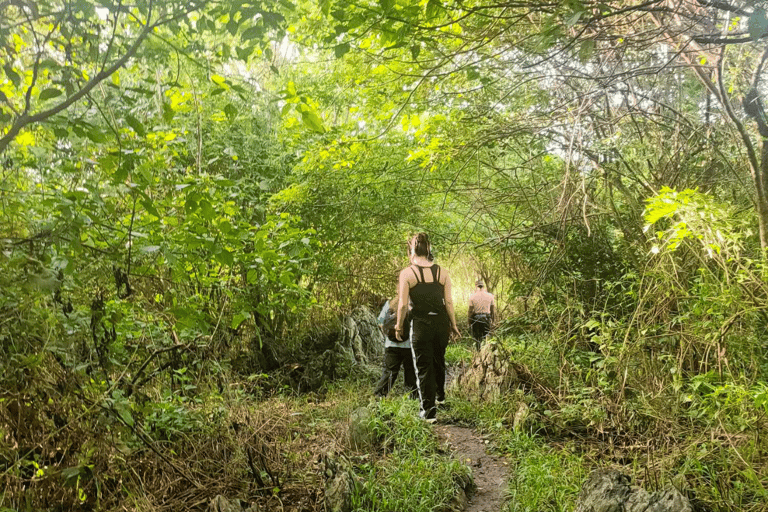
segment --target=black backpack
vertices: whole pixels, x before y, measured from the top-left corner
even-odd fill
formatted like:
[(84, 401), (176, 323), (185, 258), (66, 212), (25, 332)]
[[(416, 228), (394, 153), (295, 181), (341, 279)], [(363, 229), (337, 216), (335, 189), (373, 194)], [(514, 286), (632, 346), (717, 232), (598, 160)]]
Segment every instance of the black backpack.
[[(385, 316), (383, 324), (383, 331), (388, 339), (393, 342), (399, 342), (396, 336), (397, 312), (390, 306)], [(410, 339), (411, 317), (410, 310), (406, 316), (402, 334), (403, 341)]]

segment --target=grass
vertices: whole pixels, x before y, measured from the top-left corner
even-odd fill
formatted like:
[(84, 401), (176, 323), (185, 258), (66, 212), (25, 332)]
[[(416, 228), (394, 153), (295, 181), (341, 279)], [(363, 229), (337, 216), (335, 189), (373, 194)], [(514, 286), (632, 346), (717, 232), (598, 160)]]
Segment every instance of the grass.
[[(24, 491), (27, 466), (6, 471), (4, 482), (16, 485), (0, 495), (0, 509), (21, 510), (23, 498), (42, 500), (57, 490), (60, 503), (89, 506), (107, 511), (129, 508), (149, 512), (165, 509), (190, 510), (189, 503), (207, 503), (216, 493), (258, 504), (265, 510), (280, 509), (282, 503), (303, 503), (303, 510), (321, 512), (325, 480), (316, 463), (327, 453), (344, 453), (356, 478), (352, 500), (356, 511), (397, 511), (422, 512), (444, 509), (469, 471), (461, 462), (452, 459), (436, 438), (432, 427), (418, 419), (418, 405), (397, 385), (387, 398), (376, 402), (371, 395), (372, 377), (358, 375), (328, 384), (321, 391), (297, 395), (289, 390), (269, 396), (251, 394), (249, 382), (230, 381), (222, 391), (213, 386), (200, 386), (199, 401), (155, 395), (132, 414), (152, 438), (152, 448), (140, 442), (115, 415), (100, 414), (70, 422), (66, 435), (89, 442), (81, 460), (67, 463), (70, 468), (82, 466), (83, 479), (70, 478), (73, 487), (63, 488), (61, 476), (52, 470), (33, 478)], [(768, 512), (768, 440), (764, 434), (768, 399), (763, 387), (739, 384), (725, 376), (699, 376), (682, 380), (680, 389), (639, 390), (617, 403), (601, 384), (611, 382), (606, 370), (573, 360), (562, 361), (557, 340), (542, 336), (508, 336), (500, 339), (513, 358), (554, 389), (562, 381), (562, 387), (549, 398), (519, 390), (482, 403), (449, 392), (447, 409), (440, 417), (474, 428), (492, 439), (495, 449), (508, 456), (511, 474), (505, 512), (571, 511), (582, 483), (593, 469), (608, 465), (620, 469), (650, 492), (671, 484), (697, 497), (701, 510)], [(471, 339), (462, 339), (448, 346), (446, 358), (451, 366), (469, 365), (474, 353)], [(365, 409), (360, 426), (368, 441), (359, 445), (350, 442), (351, 417)], [(513, 419), (523, 403), (531, 410), (529, 420), (516, 430)], [(605, 376), (590, 383), (577, 378), (586, 370)], [(103, 424), (110, 429), (92, 430)]]
[(418, 418), (418, 403), (404, 396), (392, 396), (370, 406), (371, 411), (370, 428), (377, 432), (382, 440), (381, 447), (387, 455), (355, 468), (362, 479), (353, 498), (354, 509), (363, 511), (402, 511), (425, 512), (435, 510), (448, 504), (456, 493), (456, 482), (458, 478), (469, 473), (469, 468), (453, 459), (441, 449), (430, 425)]
[(450, 367), (455, 366), (459, 366), (467, 364), (471, 362), (474, 352), (474, 341), (470, 338), (462, 338), (448, 345), (445, 356), (446, 365)]
[[(671, 387), (652, 393), (649, 401), (642, 392), (617, 402), (608, 371), (591, 365), (581, 369), (574, 360), (562, 360), (557, 348), (562, 342), (544, 337), (509, 336), (499, 340), (509, 351), (514, 361), (526, 365), (535, 376), (557, 391), (544, 403), (519, 390), (491, 402), (480, 403), (458, 395), (449, 396), (450, 416), (454, 422), (474, 427), (491, 438), (497, 450), (509, 456), (511, 477), (505, 512), (572, 510), (581, 486), (591, 471), (604, 466), (613, 467), (630, 476), (634, 482), (651, 493), (672, 484), (692, 498), (698, 510), (768, 512), (768, 442), (763, 434), (766, 418), (760, 388), (741, 389), (732, 384), (710, 389), (701, 399), (690, 393), (682, 395)], [(513, 429), (515, 413), (523, 402), (531, 411), (529, 420), (518, 430)], [(464, 347), (454, 348), (453, 360), (465, 361)], [(591, 371), (600, 377), (588, 382), (579, 377)], [(693, 377), (692, 386), (703, 377)]]

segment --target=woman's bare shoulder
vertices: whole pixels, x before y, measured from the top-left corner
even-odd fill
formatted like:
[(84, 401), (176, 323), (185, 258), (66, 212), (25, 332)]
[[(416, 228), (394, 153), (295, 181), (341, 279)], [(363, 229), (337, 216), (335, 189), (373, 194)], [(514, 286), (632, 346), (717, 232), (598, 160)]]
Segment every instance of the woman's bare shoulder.
[(444, 285), (448, 282), (450, 281), (450, 275), (448, 270), (444, 267), (440, 266), (439, 269), (440, 274), (439, 275), (439, 279), (440, 283)]

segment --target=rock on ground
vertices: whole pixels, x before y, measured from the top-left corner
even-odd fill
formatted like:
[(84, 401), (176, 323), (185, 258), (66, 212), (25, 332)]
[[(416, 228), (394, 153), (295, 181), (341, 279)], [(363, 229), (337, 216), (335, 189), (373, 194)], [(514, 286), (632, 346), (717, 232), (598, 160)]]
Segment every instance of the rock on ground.
[(360, 407), (350, 414), (348, 425), (348, 442), (351, 447), (358, 450), (372, 449), (375, 445), (377, 440), (377, 434), (370, 426), (371, 420), (374, 414), (366, 407)]
[(243, 508), (239, 499), (230, 500), (218, 494), (209, 504), (207, 512), (259, 512), (259, 507), (255, 504), (247, 508)]
[(354, 476), (350, 468), (350, 463), (342, 455), (338, 454), (329, 453), (322, 457), (323, 473), (325, 481), (325, 493), (324, 497), (325, 509), (328, 512), (351, 512), (352, 508), (352, 495), (355, 484)]
[(511, 390), (519, 381), (508, 351), (500, 343), (488, 342), (483, 345), (480, 351), (476, 353), (470, 366), (452, 380), (450, 387), (450, 391), (471, 399), (486, 400), (491, 400)]
[(342, 336), (338, 344), (344, 348), (351, 348), (355, 359), (358, 363), (369, 363), (378, 362), (382, 355), (384, 342), (383, 335), (378, 325), (376, 316), (365, 306), (358, 306), (352, 313), (343, 320)]
[(298, 364), (292, 378), (296, 387), (304, 391), (318, 389), (326, 382), (349, 374), (353, 368), (369, 371), (374, 379), (380, 372), (380, 364), (384, 350), (384, 340), (375, 315), (366, 306), (358, 306), (351, 314), (340, 319), (338, 330), (322, 336), (320, 342), (304, 355), (303, 364)]
[(690, 502), (676, 489), (671, 487), (653, 493), (649, 493), (640, 487), (631, 485), (629, 477), (616, 470), (608, 469), (603, 469), (592, 472), (584, 484), (578, 498), (574, 512), (694, 512)]

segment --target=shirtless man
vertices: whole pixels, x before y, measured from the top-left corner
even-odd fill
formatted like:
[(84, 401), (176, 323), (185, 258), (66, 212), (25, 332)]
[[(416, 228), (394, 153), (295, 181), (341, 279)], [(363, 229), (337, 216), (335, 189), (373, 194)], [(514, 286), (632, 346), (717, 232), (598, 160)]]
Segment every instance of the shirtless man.
[(476, 346), (478, 350), (489, 332), (491, 326), (495, 319), (495, 296), (484, 289), (484, 283), (481, 279), (476, 282), (476, 290), (469, 298), (468, 320)]

